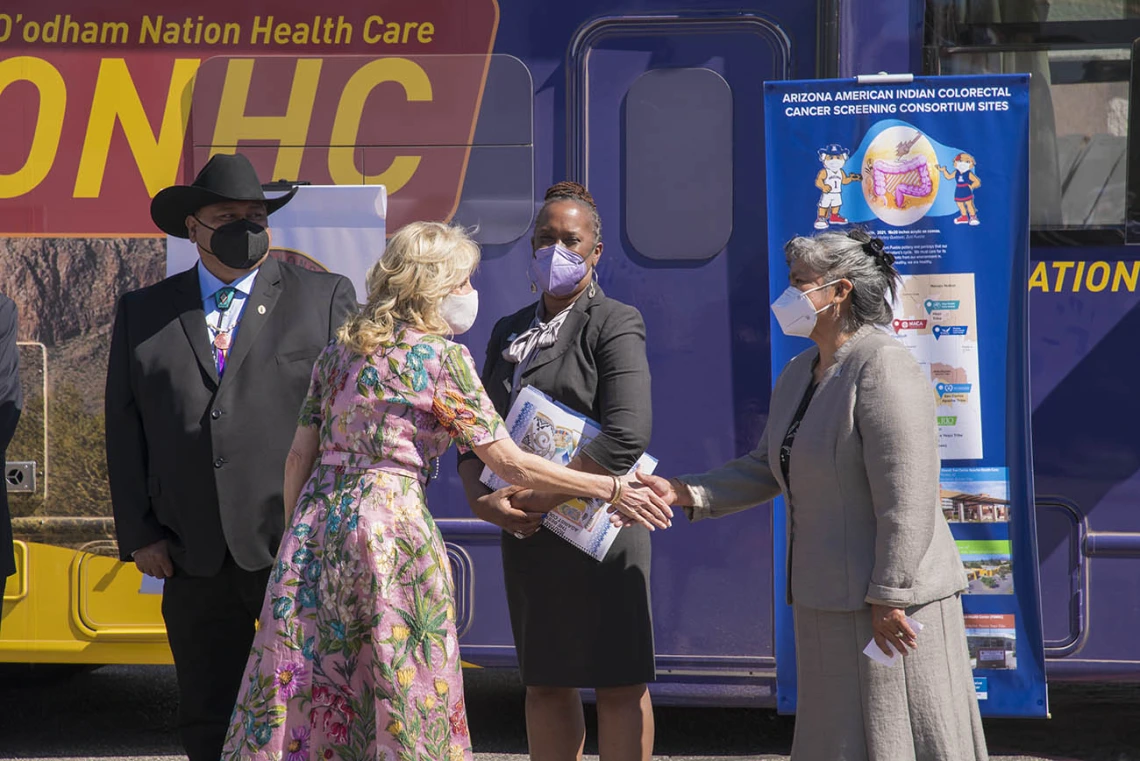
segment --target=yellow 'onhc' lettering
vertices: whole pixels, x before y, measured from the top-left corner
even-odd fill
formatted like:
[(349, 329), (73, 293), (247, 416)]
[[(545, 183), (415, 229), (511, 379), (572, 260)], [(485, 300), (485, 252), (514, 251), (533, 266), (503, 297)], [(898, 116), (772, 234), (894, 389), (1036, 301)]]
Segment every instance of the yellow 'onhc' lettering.
[(273, 179), (298, 179), (306, 143), (323, 60), (319, 59), (298, 59), (295, 64), (294, 77), (285, 114), (278, 116), (245, 116), (245, 107), (248, 100), (254, 61), (250, 59), (236, 59), (229, 61), (212, 142), (211, 156), (218, 153), (234, 154), (239, 140), (274, 140), (280, 143), (272, 176)]
[(335, 184), (384, 184), (389, 193), (395, 193), (409, 182), (419, 166), (422, 156), (396, 156), (382, 173), (368, 176), (355, 166), (355, 146), (365, 103), (373, 89), (385, 82), (397, 82), (402, 85), (408, 101), (431, 101), (433, 97), (431, 82), (423, 68), (413, 61), (401, 58), (381, 58), (370, 62), (353, 74), (343, 90), (334, 119), (328, 161), (330, 176)]
[[(157, 129), (153, 128), (125, 58), (102, 58), (91, 102), (73, 188), (74, 198), (100, 198), (116, 126), (120, 128), (149, 195), (176, 181), (200, 59), (174, 59), (166, 100)], [(309, 140), (310, 124), (324, 59), (297, 58), (285, 113), (271, 116), (246, 115), (254, 61), (250, 59), (233, 59), (228, 62), (212, 140), (212, 153), (235, 153), (240, 141), (277, 142), (272, 178), (300, 179), (301, 162)], [(392, 57), (370, 60), (351, 76), (341, 92), (329, 138), (319, 136), (320, 150), (327, 150), (329, 176), (335, 184), (385, 184), (391, 194), (406, 186), (421, 165), (422, 155), (397, 155), (381, 173), (368, 174), (358, 165), (356, 142), (365, 105), (372, 92), (385, 82), (402, 85), (407, 102), (429, 102), (434, 99), (432, 82), (426, 71), (413, 60)], [(58, 153), (66, 114), (67, 86), (60, 72), (46, 60), (28, 55), (0, 60), (0, 95), (11, 84), (28, 81), (39, 93), (35, 125), (24, 164), (8, 174), (0, 174), (0, 198), (16, 198), (35, 190), (51, 172)], [(152, 33), (160, 33), (161, 16)], [(69, 29), (65, 18), (60, 29)]]
[(157, 137), (152, 131), (140, 97), (123, 58), (102, 59), (93, 99), (73, 194), (77, 198), (97, 198), (100, 194), (115, 122), (120, 124), (150, 196), (176, 181), (181, 149), (190, 108), (191, 84), (199, 65), (198, 59), (175, 59), (166, 102)]
[(22, 166), (10, 174), (0, 174), (0, 198), (14, 198), (28, 193), (40, 184), (52, 168), (58, 150), (63, 127), (67, 97), (66, 86), (62, 76), (52, 65), (43, 59), (27, 56), (17, 56), (0, 61), (0, 95), (11, 84), (21, 81), (29, 82), (38, 89), (39, 103), (35, 128), (27, 158)]

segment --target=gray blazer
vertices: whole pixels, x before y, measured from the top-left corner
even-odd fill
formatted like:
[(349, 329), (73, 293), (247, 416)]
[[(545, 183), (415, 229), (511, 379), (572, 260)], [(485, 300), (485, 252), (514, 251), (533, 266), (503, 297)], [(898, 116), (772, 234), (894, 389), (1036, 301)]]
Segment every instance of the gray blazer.
[(940, 462), (932, 385), (910, 353), (890, 335), (874, 327), (864, 327), (836, 352), (836, 363), (825, 374), (797, 431), (789, 467), (790, 486), (784, 483), (778, 456), (785, 434), (809, 384), (819, 349), (813, 348), (792, 359), (778, 378), (772, 395), (768, 423), (754, 452), (703, 475), (681, 477), (690, 487), (697, 505), (687, 511), (691, 520), (728, 515), (785, 494), (788, 506), (788, 601), (807, 607), (837, 611), (857, 610), (869, 602), (907, 607), (939, 600), (965, 589), (968, 583), (954, 541), (940, 509), (939, 488)]

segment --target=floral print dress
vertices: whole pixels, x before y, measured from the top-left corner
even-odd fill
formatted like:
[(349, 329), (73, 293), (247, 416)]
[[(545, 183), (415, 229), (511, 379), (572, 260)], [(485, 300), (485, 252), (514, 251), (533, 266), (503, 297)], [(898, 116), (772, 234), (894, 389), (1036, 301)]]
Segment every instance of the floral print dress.
[(302, 426), (319, 426), (320, 456), (282, 540), (222, 758), (291, 761), (470, 761), (471, 752), (463, 698), (450, 566), (440, 533), (426, 506), (423, 489), (434, 461), (455, 441), (462, 451), (507, 436), (505, 427), (482, 388), (467, 349), (442, 338), (400, 328), (393, 340), (365, 358), (334, 344), (319, 356), (300, 418)]

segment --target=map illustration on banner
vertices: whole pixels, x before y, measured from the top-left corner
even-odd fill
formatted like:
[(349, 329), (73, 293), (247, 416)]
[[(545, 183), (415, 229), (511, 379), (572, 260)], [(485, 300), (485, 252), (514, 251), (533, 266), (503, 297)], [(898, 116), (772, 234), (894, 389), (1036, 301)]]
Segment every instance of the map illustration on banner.
[(980, 371), (974, 273), (968, 272), (934, 275), (903, 275), (892, 326), (895, 334), (916, 358), (930, 380), (937, 399), (937, 417), (940, 434), (941, 455), (943, 459), (981, 459), (983, 453)]
[[(862, 231), (881, 240), (901, 278), (884, 329), (912, 354), (929, 384), (942, 467), (936, 509), (951, 528), (967, 582), (962, 603), (982, 714), (992, 716), (1041, 716), (1047, 712), (1030, 445), (1026, 301), (1028, 285), (1028, 78), (1024, 75), (924, 77), (898, 76), (765, 83), (765, 101), (769, 242), (769, 297), (772, 302), (789, 286), (789, 270), (781, 250), (794, 237)], [(793, 712), (796, 706), (795, 645), (790, 606), (776, 604), (777, 703), (780, 711)], [(771, 337), (772, 378), (811, 342), (784, 334), (774, 322)], [(773, 580), (778, 600), (787, 586), (787, 549), (776, 544)], [(774, 535), (787, 532), (786, 505), (778, 498), (774, 512)]]

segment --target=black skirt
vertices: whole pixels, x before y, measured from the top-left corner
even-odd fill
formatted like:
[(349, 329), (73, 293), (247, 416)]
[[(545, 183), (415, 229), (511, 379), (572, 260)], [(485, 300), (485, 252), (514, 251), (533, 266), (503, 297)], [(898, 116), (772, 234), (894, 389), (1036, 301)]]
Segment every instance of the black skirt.
[(502, 559), (513, 633), (523, 682), (529, 686), (593, 688), (627, 686), (655, 680), (655, 664), (650, 595), (650, 532), (641, 526), (622, 528), (604, 559), (598, 561), (546, 529), (522, 540), (504, 532), (502, 539)]

